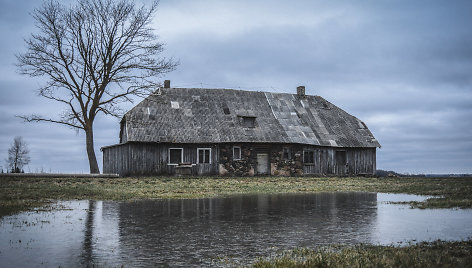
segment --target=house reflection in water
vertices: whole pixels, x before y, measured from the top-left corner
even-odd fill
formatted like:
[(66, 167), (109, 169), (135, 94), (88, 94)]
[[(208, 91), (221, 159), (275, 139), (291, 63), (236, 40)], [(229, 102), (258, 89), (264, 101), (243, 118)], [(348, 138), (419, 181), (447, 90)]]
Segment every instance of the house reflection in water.
[(389, 244), (408, 241), (463, 240), (472, 236), (472, 210), (443, 209), (433, 210), (408, 209), (406, 205), (392, 205), (387, 201), (407, 201), (420, 196), (362, 193), (321, 193), (317, 194), (252, 195), (223, 198), (182, 200), (154, 200), (130, 202), (98, 201), (61, 201), (54, 205), (57, 209), (42, 211), (26, 212), (0, 219), (0, 263), (16, 267), (26, 267), (39, 263), (50, 267), (131, 266), (210, 266), (217, 257), (232, 257), (234, 261), (250, 261), (259, 256), (270, 256), (279, 249), (316, 246), (335, 243), (354, 244), (360, 243)]
[(121, 254), (128, 256), (129, 265), (151, 264), (183, 265), (190, 263), (199, 264), (202, 260), (206, 262), (211, 258), (228, 256), (244, 259), (267, 254), (276, 247), (285, 248), (299, 247), (338, 243), (348, 243), (369, 242), (371, 233), (371, 229), (376, 220), (376, 193), (321, 193), (317, 194), (251, 195), (209, 199), (162, 200), (118, 203), (119, 209), (119, 237)]

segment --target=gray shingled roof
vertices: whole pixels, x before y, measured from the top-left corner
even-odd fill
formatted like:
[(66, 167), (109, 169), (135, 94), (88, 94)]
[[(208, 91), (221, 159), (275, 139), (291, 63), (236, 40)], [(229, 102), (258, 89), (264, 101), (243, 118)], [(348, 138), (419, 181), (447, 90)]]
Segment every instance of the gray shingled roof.
[[(125, 114), (122, 123), (122, 130), (126, 135), (126, 141), (187, 143), (216, 143), (239, 142), (276, 143), (292, 143), (339, 147), (381, 147), (378, 142), (363, 122), (322, 98), (318, 96), (310, 96), (300, 97), (296, 94), (261, 92), (226, 89), (170, 88), (163, 88), (151, 95)], [(244, 127), (241, 121), (243, 117), (255, 117), (255, 128)]]

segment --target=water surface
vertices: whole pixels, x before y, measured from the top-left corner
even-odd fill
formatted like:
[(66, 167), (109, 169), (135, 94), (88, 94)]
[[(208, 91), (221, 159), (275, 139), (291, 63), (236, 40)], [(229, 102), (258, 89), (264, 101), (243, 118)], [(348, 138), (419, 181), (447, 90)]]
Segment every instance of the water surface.
[(313, 247), (335, 243), (350, 244), (364, 243), (383, 244), (407, 243), (412, 241), (453, 240), (463, 240), (472, 236), (472, 210), (437, 209), (431, 210), (410, 209), (407, 205), (390, 205), (390, 201), (424, 200), (422, 196), (366, 193), (320, 193), (316, 194), (247, 195), (224, 198), (177, 200), (151, 200), (132, 202), (94, 201), (68, 201), (55, 204), (56, 210), (29, 212), (2, 218), (0, 222), (0, 265), (17, 267), (44, 266), (54, 267), (61, 266), (144, 266), (166, 265), (175, 266), (192, 266), (210, 265), (221, 257), (232, 257), (234, 261), (241, 262), (249, 261), (258, 256), (266, 256), (278, 250), (299, 247)]

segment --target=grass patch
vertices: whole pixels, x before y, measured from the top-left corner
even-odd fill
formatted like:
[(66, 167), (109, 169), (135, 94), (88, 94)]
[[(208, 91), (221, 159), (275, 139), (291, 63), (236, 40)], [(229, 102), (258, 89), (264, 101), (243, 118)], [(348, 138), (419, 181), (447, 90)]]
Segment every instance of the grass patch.
[(0, 178), (0, 216), (6, 215), (33, 208), (55, 200), (72, 200), (76, 199), (89, 200), (122, 200), (217, 197), (239, 194), (266, 193), (301, 193), (324, 192), (349, 192), (353, 191), (399, 193), (440, 196), (440, 198), (429, 199), (424, 202), (411, 202), (412, 206), (422, 208), (472, 208), (472, 178), (349, 178), (275, 177), (247, 177), (241, 178), (197, 177), (188, 178), (174, 177), (146, 177), (134, 178)]
[(470, 267), (472, 260), (472, 240), (459, 242), (445, 242), (441, 241), (431, 242), (425, 242), (404, 247), (365, 245), (349, 246), (332, 246), (322, 247), (315, 250), (303, 248), (286, 251), (273, 257), (267, 258), (260, 258), (253, 263), (252, 267), (262, 268), (277, 267)]

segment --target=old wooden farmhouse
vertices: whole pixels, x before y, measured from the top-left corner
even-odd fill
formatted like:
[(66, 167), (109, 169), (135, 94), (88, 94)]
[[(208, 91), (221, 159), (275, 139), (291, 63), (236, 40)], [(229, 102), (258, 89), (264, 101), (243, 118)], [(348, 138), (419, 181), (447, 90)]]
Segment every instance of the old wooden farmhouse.
[(364, 123), (321, 97), (305, 95), (305, 86), (298, 87), (295, 94), (248, 91), (227, 89), (171, 88), (168, 79), (164, 87), (152, 94), (124, 115), (121, 123), (119, 144), (103, 147), (103, 169), (105, 173), (118, 173), (123, 176), (132, 175), (170, 175), (174, 174), (250, 176), (259, 175), (289, 176), (312, 175), (374, 175), (376, 168), (376, 148), (381, 146)]

